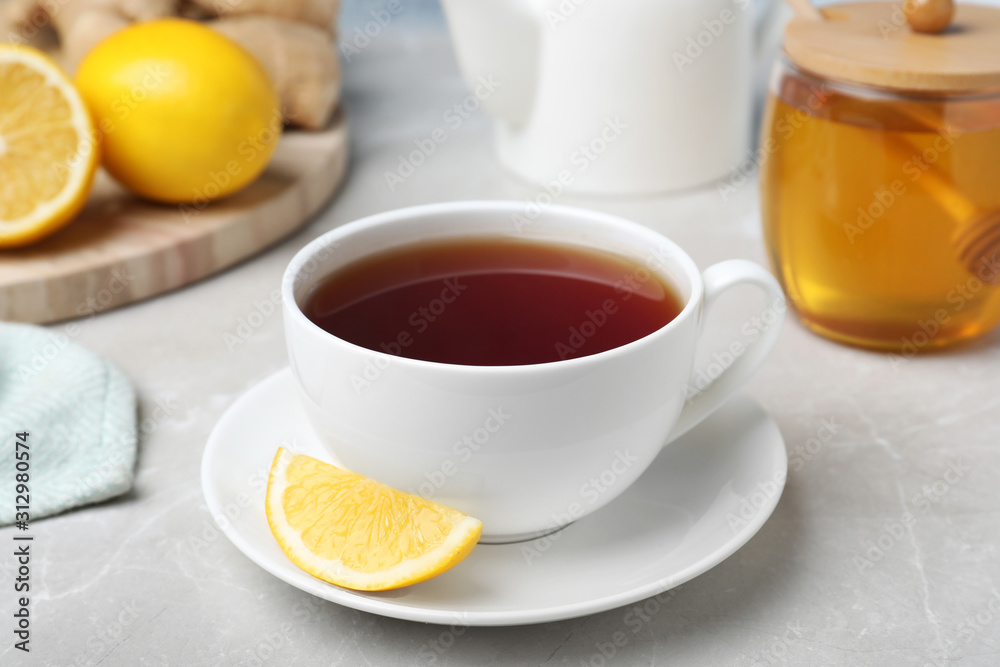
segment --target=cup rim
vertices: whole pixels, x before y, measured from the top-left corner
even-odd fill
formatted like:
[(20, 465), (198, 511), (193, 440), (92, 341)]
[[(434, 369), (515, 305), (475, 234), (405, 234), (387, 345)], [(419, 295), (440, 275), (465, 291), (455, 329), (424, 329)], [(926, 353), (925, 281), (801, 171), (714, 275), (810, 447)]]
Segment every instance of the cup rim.
[(438, 213), (466, 212), (472, 214), (484, 212), (523, 213), (525, 202), (518, 200), (462, 200), (418, 205), (393, 209), (359, 218), (323, 233), (296, 252), (283, 273), (281, 291), (285, 318), (291, 316), (297, 324), (335, 343), (360, 352), (391, 357), (393, 365), (398, 363), (415, 368), (443, 370), (450, 372), (480, 372), (498, 374), (514, 372), (523, 373), (529, 370), (541, 372), (556, 368), (571, 368), (612, 360), (637, 348), (648, 345), (679, 327), (700, 305), (703, 299), (704, 285), (701, 273), (689, 255), (671, 239), (648, 227), (622, 217), (580, 207), (551, 204), (542, 207), (542, 215), (551, 214), (588, 219), (624, 229), (632, 233), (649, 237), (667, 248), (670, 256), (683, 270), (690, 282), (690, 293), (680, 312), (669, 322), (649, 334), (619, 346), (595, 354), (534, 364), (500, 365), (480, 365), (456, 364), (403, 357), (361, 346), (336, 336), (318, 326), (307, 317), (295, 298), (294, 290), (297, 276), (312, 257), (338, 240), (372, 228)]

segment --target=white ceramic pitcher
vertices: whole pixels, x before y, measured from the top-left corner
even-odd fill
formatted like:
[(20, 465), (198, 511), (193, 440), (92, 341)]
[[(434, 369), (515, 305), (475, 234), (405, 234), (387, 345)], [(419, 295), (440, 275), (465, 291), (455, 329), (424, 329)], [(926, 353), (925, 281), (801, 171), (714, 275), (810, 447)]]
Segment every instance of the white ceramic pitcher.
[(501, 162), (518, 176), (538, 184), (560, 181), (567, 190), (604, 194), (652, 193), (698, 186), (722, 177), (747, 155), (751, 128), (754, 2), (747, 0), (442, 0), (463, 75), (473, 88), (482, 77), (493, 81), (495, 89), (481, 103), (498, 121), (496, 140)]

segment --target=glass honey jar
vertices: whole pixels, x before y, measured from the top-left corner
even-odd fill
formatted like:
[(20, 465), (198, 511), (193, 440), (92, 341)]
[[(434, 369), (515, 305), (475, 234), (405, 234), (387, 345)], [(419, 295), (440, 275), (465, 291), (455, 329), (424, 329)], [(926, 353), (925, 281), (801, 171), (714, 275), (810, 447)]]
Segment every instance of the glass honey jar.
[(959, 4), (950, 27), (938, 33), (919, 33), (906, 23), (915, 5), (877, 2), (841, 4), (818, 11), (803, 2), (793, 2), (799, 14), (786, 28), (784, 54), (773, 71), (760, 142), (766, 158), (761, 167), (762, 217), (770, 261), (801, 323), (817, 333), (848, 344), (910, 353), (947, 346), (983, 334), (1000, 322), (1000, 9)]

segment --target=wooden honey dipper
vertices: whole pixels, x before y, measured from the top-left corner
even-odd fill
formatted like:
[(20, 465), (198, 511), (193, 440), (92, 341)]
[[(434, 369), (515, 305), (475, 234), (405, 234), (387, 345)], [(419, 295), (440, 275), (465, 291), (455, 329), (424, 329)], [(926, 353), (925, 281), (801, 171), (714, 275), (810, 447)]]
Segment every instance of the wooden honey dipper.
[[(984, 212), (977, 207), (938, 170), (931, 165), (920, 175), (922, 186), (957, 224), (951, 239), (956, 257), (969, 273), (991, 283), (1000, 283), (1000, 271), (992, 270), (980, 272), (985, 260), (1000, 252), (1000, 210)], [(912, 31), (923, 33), (939, 33), (948, 28), (955, 13), (954, 0), (905, 0), (902, 10)], [(786, 0), (800, 18), (820, 22), (828, 20), (827, 14), (808, 0)], [(889, 135), (884, 138), (890, 150), (900, 156), (921, 152), (907, 140)], [(935, 131), (939, 123), (934, 119), (924, 117), (912, 106), (904, 112), (916, 123), (929, 131)]]

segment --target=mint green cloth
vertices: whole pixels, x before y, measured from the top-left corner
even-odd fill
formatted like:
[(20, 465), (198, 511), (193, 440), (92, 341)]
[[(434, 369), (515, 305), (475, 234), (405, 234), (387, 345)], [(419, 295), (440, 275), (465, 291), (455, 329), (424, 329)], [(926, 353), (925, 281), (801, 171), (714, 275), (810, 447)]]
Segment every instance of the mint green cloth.
[(15, 519), (15, 453), (16, 433), (27, 431), (30, 456), (30, 521), (77, 507), (105, 500), (126, 492), (132, 487), (137, 443), (137, 414), (136, 397), (130, 382), (114, 365), (71, 341), (65, 333), (35, 326), (0, 322), (0, 525), (12, 524)]

